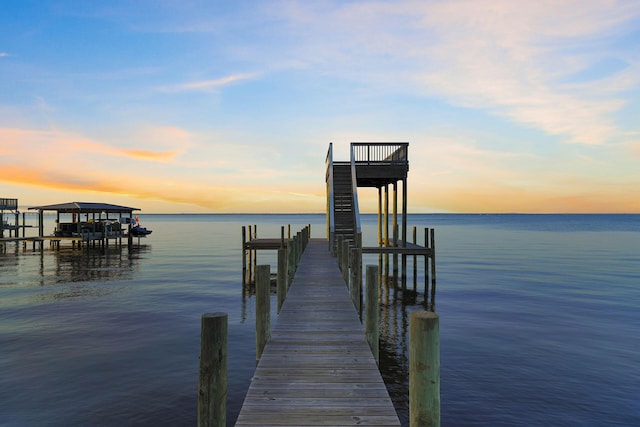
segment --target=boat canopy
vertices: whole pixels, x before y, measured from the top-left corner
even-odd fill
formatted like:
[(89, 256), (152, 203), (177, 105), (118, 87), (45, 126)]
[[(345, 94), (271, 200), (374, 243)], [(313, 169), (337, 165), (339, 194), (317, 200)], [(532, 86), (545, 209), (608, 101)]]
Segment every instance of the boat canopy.
[(49, 211), (55, 211), (61, 213), (100, 213), (104, 212), (109, 213), (128, 213), (130, 214), (134, 211), (139, 211), (139, 208), (129, 207), (105, 203), (81, 202), (70, 202), (65, 203), (41, 206), (29, 207), (28, 210)]

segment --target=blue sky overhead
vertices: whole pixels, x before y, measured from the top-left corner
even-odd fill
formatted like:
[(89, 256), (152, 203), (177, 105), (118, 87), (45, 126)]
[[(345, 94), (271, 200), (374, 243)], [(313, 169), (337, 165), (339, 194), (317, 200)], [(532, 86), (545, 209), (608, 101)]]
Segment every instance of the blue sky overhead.
[[(17, 197), (24, 206), (71, 201), (103, 201), (140, 207), (147, 212), (324, 212), (324, 158), (330, 141), (339, 160), (347, 160), (350, 141), (409, 141), (409, 212), (640, 212), (640, 1), (605, 0), (520, 2), (487, 0), (411, 1), (117, 1), (102, 2), (6, 0), (0, 6), (0, 197)], [(375, 212), (375, 191), (362, 191), (362, 209)]]

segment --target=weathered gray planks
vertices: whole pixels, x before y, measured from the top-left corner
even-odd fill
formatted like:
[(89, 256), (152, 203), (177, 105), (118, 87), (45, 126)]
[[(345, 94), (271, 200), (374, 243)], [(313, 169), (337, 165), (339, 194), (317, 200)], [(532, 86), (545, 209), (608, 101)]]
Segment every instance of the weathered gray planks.
[(312, 239), (304, 252), (285, 302), (258, 365), (235, 426), (351, 426), (356, 425), (401, 426), (366, 340), (364, 328), (360, 323), (335, 259), (331, 257), (326, 239)]

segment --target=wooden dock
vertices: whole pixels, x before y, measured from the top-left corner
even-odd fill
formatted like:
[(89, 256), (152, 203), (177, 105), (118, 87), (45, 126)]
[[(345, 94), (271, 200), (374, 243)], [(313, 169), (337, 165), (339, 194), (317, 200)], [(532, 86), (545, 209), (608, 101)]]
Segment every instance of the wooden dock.
[(352, 302), (336, 261), (330, 254), (328, 239), (311, 239), (300, 261), (285, 302), (274, 326), (256, 370), (235, 426), (352, 426), (356, 425), (401, 426), (365, 336), (365, 331)]

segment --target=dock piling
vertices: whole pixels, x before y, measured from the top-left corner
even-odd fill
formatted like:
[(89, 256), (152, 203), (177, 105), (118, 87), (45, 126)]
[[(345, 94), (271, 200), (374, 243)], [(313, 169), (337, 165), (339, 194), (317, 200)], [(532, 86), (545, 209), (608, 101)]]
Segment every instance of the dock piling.
[(435, 231), (432, 227), (430, 235), (431, 257), (431, 310), (433, 311), (435, 308), (436, 282), (436, 273), (435, 250)]
[(433, 312), (420, 310), (412, 312), (410, 316), (409, 361), (409, 395), (410, 427), (440, 427), (440, 356), (439, 333), (439, 316)]
[(351, 298), (360, 318), (362, 318), (362, 314), (361, 291), (362, 287), (360, 281), (360, 276), (359, 271), (361, 270), (360, 259), (361, 256), (357, 247), (351, 247), (349, 253), (348, 267), (349, 272), (348, 279), (349, 289)]
[(204, 314), (201, 319), (201, 341), (199, 377), (198, 407), (197, 422), (198, 427), (226, 427), (227, 375), (227, 351), (228, 317), (227, 313), (217, 312)]
[(286, 297), (287, 287), (287, 257), (286, 250), (283, 246), (277, 250), (277, 313), (279, 314)]

